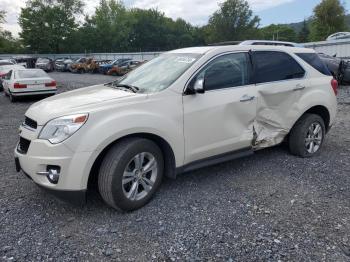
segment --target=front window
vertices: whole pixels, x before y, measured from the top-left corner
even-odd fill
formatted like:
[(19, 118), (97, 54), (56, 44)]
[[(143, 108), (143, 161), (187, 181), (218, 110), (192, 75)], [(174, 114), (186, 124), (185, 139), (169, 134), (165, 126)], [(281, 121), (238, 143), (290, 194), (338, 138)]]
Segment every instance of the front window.
[(153, 59), (131, 72), (118, 81), (117, 85), (129, 85), (137, 87), (139, 90), (139, 92), (147, 93), (158, 92), (167, 88), (183, 74), (202, 54), (193, 54), (167, 53)]
[(42, 70), (20, 70), (18, 71), (17, 72), (17, 77), (18, 79), (31, 78), (38, 78), (47, 77), (47, 74)]
[(192, 88), (197, 80), (203, 79), (205, 84), (205, 88), (207, 91), (226, 88), (230, 88), (247, 85), (251, 84), (251, 65), (248, 53), (233, 53), (231, 54), (223, 55), (217, 58), (212, 61), (202, 69), (198, 75), (192, 79), (190, 85)]

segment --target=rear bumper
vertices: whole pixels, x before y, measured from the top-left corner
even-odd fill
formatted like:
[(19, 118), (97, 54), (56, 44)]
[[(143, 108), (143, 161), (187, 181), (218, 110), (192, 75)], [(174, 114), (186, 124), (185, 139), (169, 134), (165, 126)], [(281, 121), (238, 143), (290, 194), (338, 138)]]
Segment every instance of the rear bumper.
[(24, 91), (19, 92), (15, 92), (11, 91), (11, 94), (14, 96), (22, 96), (39, 95), (56, 94), (57, 90), (58, 89), (53, 89), (55, 90), (44, 90), (32, 91), (28, 91), (22, 92)]

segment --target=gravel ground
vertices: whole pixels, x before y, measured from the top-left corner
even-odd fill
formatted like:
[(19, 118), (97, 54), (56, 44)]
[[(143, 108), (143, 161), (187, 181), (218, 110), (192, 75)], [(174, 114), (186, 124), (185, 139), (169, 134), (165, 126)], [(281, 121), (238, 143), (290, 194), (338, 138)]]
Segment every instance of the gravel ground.
[[(57, 200), (37, 187), (22, 174), (14, 172), (13, 151), (18, 138), (17, 128), (23, 119), (23, 114), (34, 100), (24, 100), (13, 104), (0, 92), (0, 260), (9, 261), (170, 261), (331, 261), (350, 261), (350, 88), (342, 87), (339, 96), (339, 113), (335, 124), (328, 136), (321, 154), (313, 159), (303, 159), (292, 156), (282, 146), (261, 151), (252, 156), (181, 175), (175, 180), (165, 180), (159, 192), (151, 203), (141, 209), (131, 213), (119, 213), (105, 205), (97, 193), (90, 193), (88, 203), (82, 207), (76, 207)], [(52, 77), (59, 82), (61, 92), (90, 84), (107, 82), (113, 78), (100, 75), (76, 75), (68, 73), (51, 73)]]

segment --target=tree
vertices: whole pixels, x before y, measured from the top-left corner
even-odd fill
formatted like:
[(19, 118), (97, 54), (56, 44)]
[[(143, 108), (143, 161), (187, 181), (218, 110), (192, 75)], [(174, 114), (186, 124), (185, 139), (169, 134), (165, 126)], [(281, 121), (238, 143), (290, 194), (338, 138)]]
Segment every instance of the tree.
[(2, 29), (1, 24), (3, 24), (5, 22), (5, 18), (6, 12), (2, 10), (0, 10), (0, 53), (16, 53), (21, 51), (21, 46), (18, 40), (14, 39), (11, 33), (12, 32), (7, 31)]
[(53, 52), (58, 53), (60, 52), (65, 41), (78, 27), (75, 16), (82, 13), (83, 4), (81, 0), (29, 0), (26, 5), (26, 7), (21, 9), (21, 13), (19, 19), (19, 23), (22, 29), (20, 36), (30, 52)]
[(260, 20), (258, 16), (253, 16), (253, 13), (247, 1), (245, 0), (226, 0), (225, 2), (219, 5), (220, 7), (218, 11), (217, 11), (210, 17), (208, 26), (207, 27), (207, 38), (208, 42), (216, 42), (234, 40), (245, 40), (252, 37), (257, 33)]
[(286, 25), (278, 25), (272, 24), (272, 25), (262, 28), (260, 31), (262, 39), (269, 40), (285, 41), (289, 41), (293, 42), (296, 41), (296, 34), (294, 30), (290, 27)]
[(310, 32), (308, 24), (306, 20), (304, 20), (303, 23), (302, 27), (298, 35), (298, 41), (301, 43), (305, 43), (307, 42), (309, 38)]
[(322, 0), (322, 2), (314, 8), (314, 14), (312, 19), (311, 28), (311, 40), (316, 41), (324, 40), (330, 35), (336, 32), (345, 31), (347, 28), (345, 20), (345, 7), (341, 4), (339, 0)]

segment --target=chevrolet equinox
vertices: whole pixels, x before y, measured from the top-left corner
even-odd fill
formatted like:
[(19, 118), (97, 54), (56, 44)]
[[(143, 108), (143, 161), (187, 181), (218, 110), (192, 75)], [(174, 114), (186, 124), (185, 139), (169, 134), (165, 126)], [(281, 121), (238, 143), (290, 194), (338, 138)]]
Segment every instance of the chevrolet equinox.
[(327, 132), (333, 124), (337, 108), (337, 83), (314, 51), (307, 48), (267, 46), (215, 46), (187, 48), (164, 53), (114, 82), (79, 89), (54, 96), (35, 103), (25, 112), (25, 120), (20, 129), (20, 139), (14, 153), (17, 171), (21, 170), (38, 185), (63, 198), (79, 201), (84, 199), (88, 187), (94, 180), (104, 201), (113, 208), (126, 211), (134, 210), (146, 204), (158, 189), (164, 176), (175, 178), (177, 174), (251, 154), (258, 150), (277, 145), (285, 141), (289, 146), (291, 154), (301, 157), (311, 157), (320, 152)]

